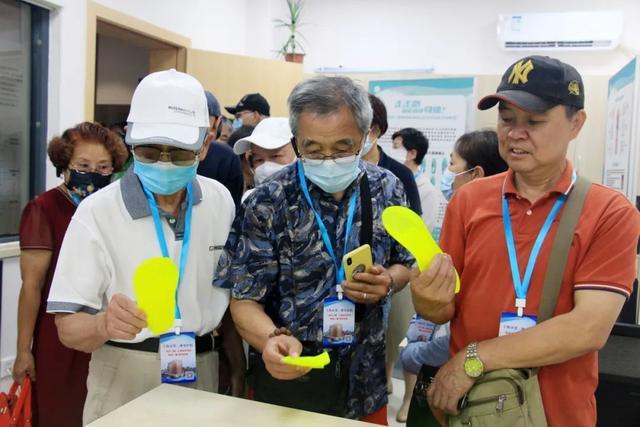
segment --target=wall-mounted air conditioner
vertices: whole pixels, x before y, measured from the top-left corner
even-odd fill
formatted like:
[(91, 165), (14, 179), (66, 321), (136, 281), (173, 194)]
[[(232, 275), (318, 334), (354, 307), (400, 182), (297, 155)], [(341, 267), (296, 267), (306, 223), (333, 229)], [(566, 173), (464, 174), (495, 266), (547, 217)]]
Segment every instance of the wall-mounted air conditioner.
[(595, 11), (591, 12), (535, 13), (515, 15), (500, 15), (498, 21), (498, 42), (502, 49), (512, 51), (569, 50), (611, 50), (618, 46), (623, 28), (623, 13), (619, 11)]

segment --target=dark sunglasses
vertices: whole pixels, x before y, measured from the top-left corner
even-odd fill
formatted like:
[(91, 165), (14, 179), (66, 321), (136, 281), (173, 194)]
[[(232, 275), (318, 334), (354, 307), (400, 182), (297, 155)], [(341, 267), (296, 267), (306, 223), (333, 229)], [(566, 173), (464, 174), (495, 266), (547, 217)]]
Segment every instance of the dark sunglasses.
[(167, 150), (154, 146), (149, 146), (142, 145), (133, 147), (133, 152), (137, 159), (143, 163), (157, 163), (163, 156), (169, 160), (173, 164), (179, 166), (189, 166), (193, 164), (197, 155), (199, 154), (199, 151), (193, 151), (176, 148), (172, 148)]

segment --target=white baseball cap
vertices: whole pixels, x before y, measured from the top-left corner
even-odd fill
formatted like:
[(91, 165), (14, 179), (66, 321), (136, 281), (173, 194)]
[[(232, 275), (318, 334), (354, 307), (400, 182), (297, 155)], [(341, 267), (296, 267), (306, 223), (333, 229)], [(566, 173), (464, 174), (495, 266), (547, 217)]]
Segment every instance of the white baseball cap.
[(209, 130), (209, 124), (207, 102), (204, 90), (200, 82), (190, 75), (171, 69), (150, 74), (140, 81), (133, 95), (129, 115), (127, 119), (128, 125), (125, 140), (129, 145), (150, 144), (164, 144), (193, 151), (197, 151), (201, 148)]
[(290, 128), (288, 118), (282, 117), (275, 117), (273, 118), (266, 118), (259, 122), (250, 136), (241, 139), (236, 142), (233, 148), (234, 152), (239, 155), (245, 153), (251, 148), (251, 143), (266, 149), (278, 149), (290, 143), (293, 136)]

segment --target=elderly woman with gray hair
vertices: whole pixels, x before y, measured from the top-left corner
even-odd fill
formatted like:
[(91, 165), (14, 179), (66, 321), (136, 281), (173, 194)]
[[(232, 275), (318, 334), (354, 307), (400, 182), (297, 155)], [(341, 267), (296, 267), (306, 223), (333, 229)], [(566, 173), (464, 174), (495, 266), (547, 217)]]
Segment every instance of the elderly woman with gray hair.
[[(269, 178), (245, 202), (236, 220), (218, 267), (216, 286), (232, 288), (231, 311), (238, 330), (251, 346), (249, 361), (249, 383), (253, 398), (259, 401), (387, 425), (382, 306), (390, 293), (406, 285), (413, 260), (410, 254), (389, 237), (382, 227), (380, 217), (385, 207), (406, 204), (406, 197), (401, 183), (390, 172), (361, 160), (361, 152), (373, 117), (366, 91), (347, 78), (320, 76), (304, 81), (295, 87), (288, 99), (290, 122), (297, 161)], [(367, 272), (345, 277), (342, 256), (366, 243), (370, 245), (373, 265)], [(327, 350), (332, 361), (325, 369), (312, 371), (283, 363), (284, 356), (314, 355)]]

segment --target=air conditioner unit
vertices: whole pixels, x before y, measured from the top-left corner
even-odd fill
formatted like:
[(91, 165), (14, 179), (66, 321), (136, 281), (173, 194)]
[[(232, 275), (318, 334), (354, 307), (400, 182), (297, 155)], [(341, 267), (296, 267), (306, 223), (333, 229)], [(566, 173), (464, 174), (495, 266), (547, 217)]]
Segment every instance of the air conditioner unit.
[(537, 13), (531, 13), (516, 15), (500, 15), (497, 28), (499, 45), (502, 49), (510, 51), (588, 50), (610, 50), (616, 48), (619, 44), (623, 26), (623, 13), (619, 11), (595, 11), (591, 12)]

